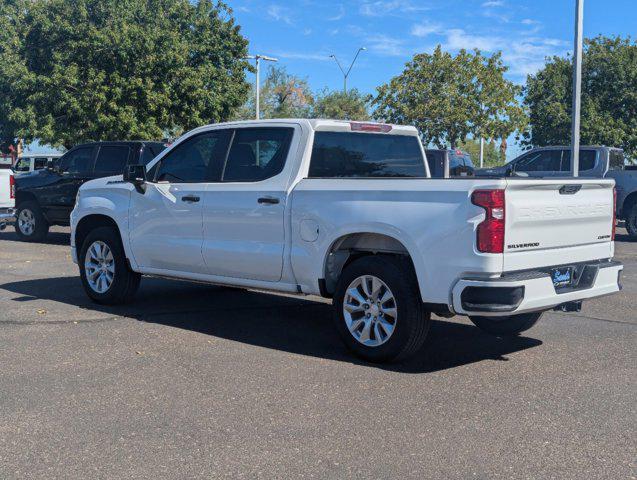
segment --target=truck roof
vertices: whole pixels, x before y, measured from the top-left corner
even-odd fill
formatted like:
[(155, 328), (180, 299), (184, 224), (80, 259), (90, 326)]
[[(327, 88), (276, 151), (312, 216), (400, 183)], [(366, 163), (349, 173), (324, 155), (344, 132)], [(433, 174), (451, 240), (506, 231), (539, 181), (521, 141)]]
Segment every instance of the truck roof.
[(211, 124), (200, 128), (203, 129), (215, 126), (242, 126), (276, 124), (285, 123), (300, 123), (306, 125), (314, 131), (351, 131), (373, 133), (376, 131), (384, 133), (414, 136), (418, 136), (418, 130), (413, 126), (382, 123), (370, 121), (356, 121), (325, 119), (280, 118), (280, 119), (245, 120)]

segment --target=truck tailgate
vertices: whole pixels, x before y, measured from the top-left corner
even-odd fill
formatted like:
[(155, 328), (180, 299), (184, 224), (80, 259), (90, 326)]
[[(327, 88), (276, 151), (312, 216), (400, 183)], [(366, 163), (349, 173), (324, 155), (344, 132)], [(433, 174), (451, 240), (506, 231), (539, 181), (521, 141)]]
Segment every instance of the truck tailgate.
[(546, 180), (508, 179), (505, 195), (505, 209), (506, 213), (503, 271), (512, 271), (530, 269), (547, 266), (568, 264), (612, 257), (613, 251), (612, 232), (613, 228), (614, 208), (613, 180), (568, 178)]
[(11, 170), (7, 169), (2, 169), (0, 172), (0, 208), (11, 208), (15, 206), (15, 200), (11, 198), (10, 193), (10, 181), (12, 174)]

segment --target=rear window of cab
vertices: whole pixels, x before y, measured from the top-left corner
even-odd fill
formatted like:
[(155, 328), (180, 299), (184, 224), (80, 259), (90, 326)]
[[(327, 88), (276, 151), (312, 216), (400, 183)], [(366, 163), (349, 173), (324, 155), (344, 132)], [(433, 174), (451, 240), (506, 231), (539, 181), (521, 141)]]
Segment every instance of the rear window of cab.
[(316, 132), (315, 135), (309, 171), (309, 178), (426, 178), (426, 171), (419, 139), (415, 136), (378, 134), (371, 133), (329, 132)]

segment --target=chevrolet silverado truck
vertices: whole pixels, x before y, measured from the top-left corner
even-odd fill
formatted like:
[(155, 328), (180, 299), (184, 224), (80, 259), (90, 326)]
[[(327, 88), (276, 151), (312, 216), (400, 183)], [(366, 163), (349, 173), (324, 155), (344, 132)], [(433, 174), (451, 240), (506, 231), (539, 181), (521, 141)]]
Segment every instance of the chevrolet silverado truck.
[(8, 223), (13, 222), (15, 218), (15, 179), (12, 170), (8, 168), (0, 168), (0, 231), (5, 229)]
[(415, 127), (326, 120), (265, 120), (210, 125), (188, 132), (146, 166), (130, 164), (121, 175), (89, 181), (80, 188), (71, 217), (71, 248), (86, 294), (98, 304), (115, 304), (131, 300), (143, 275), (156, 276), (280, 292), (322, 296), (332, 299), (335, 325), (347, 347), (368, 361), (395, 361), (415, 354), (426, 337), (431, 314), (468, 316), (479, 328), (496, 335), (515, 335), (532, 327), (547, 309), (576, 310), (581, 301), (619, 291), (622, 265), (614, 260), (614, 181), (605, 179), (567, 178), (432, 178)]

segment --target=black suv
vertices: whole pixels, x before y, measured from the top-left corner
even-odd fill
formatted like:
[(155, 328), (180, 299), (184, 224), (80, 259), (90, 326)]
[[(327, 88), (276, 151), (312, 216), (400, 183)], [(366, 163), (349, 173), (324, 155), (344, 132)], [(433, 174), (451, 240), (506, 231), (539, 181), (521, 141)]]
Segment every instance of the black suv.
[(97, 142), (79, 145), (70, 150), (58, 159), (54, 160), (48, 168), (16, 177), (16, 220), (15, 227), (18, 237), (25, 241), (40, 241), (45, 238), (51, 225), (69, 225), (70, 215), (73, 208), (78, 190), (84, 182), (98, 178), (122, 174), (126, 165), (139, 164), (147, 164), (166, 147), (165, 143), (146, 141), (116, 141), (112, 142)]

